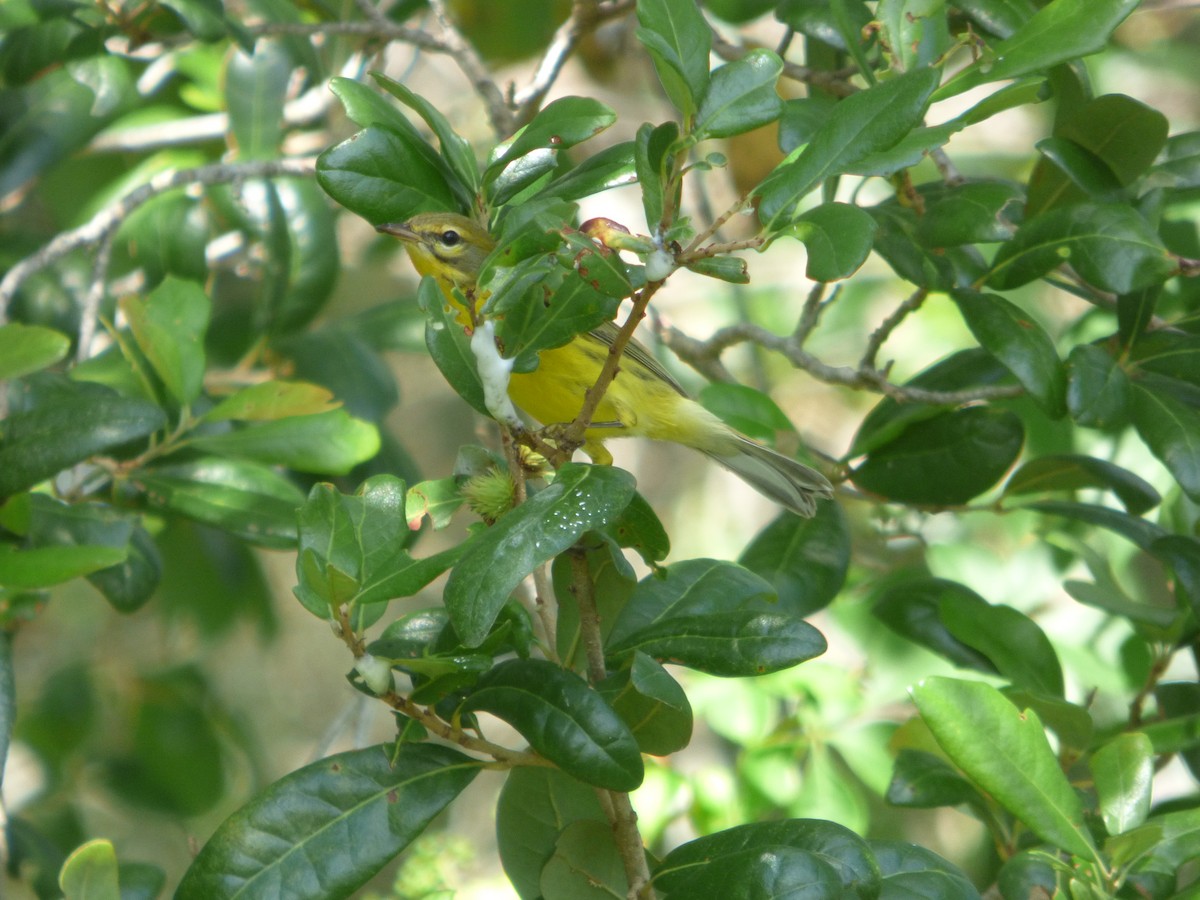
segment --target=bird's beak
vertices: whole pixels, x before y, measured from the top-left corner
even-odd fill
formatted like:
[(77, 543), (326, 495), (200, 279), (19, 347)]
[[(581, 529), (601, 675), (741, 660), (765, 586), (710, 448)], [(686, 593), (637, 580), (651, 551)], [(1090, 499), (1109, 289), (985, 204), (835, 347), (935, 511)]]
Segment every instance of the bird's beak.
[(418, 234), (410, 228), (407, 222), (399, 222), (397, 223), (387, 223), (376, 226), (377, 232), (388, 234), (407, 242), (418, 242), (419, 238)]

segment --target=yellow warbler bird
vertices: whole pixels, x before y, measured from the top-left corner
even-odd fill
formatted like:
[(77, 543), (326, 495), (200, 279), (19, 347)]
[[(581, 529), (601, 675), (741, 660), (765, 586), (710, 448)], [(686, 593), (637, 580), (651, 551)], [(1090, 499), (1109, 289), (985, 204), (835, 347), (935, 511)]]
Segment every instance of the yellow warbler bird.
[[(801, 516), (813, 516), (817, 499), (832, 497), (832, 486), (819, 472), (740, 435), (687, 395), (644, 346), (632, 340), (624, 350), (618, 375), (609, 386), (594, 415), (582, 448), (596, 464), (611, 464), (612, 457), (602, 444), (609, 438), (639, 436), (678, 443), (698, 450), (726, 467), (769, 498)], [(514, 404), (543, 425), (570, 423), (580, 411), (586, 391), (596, 382), (618, 329), (609, 322), (589, 333), (578, 336), (564, 346), (540, 351), (536, 371), (511, 374), (507, 393)], [(453, 295), (454, 287), (470, 298), (484, 261), (496, 245), (490, 235), (472, 220), (454, 213), (419, 213), (406, 222), (381, 225), (377, 229), (402, 240), (418, 273), (434, 277), (464, 326), (471, 325), (471, 315)]]

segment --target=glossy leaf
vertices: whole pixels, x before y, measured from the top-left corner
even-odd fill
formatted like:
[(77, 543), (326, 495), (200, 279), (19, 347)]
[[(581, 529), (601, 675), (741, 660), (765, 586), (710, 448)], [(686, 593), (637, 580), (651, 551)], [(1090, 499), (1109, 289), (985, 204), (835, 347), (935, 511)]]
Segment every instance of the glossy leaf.
[(591, 138), (605, 130), (616, 121), (616, 114), (610, 107), (593, 98), (570, 96), (557, 99), (546, 106), (520, 131), (498, 157), (491, 161), (484, 174), (485, 181), (492, 181), (511, 162), (535, 151), (568, 149)]
[(977, 65), (949, 82), (939, 94), (938, 100), (956, 95), (988, 82), (1014, 78), (1031, 72), (1044, 70), (1063, 62), (1098, 52), (1103, 49), (1111, 34), (1138, 4), (1139, 0), (1053, 0), (1016, 29), (1011, 35), (996, 45), (987, 65)]
[(918, 226), (918, 234), (929, 247), (944, 247), (980, 243), (1004, 241), (1011, 237), (1016, 229), (1015, 218), (1022, 196), (1020, 189), (1015, 185), (999, 181), (978, 181), (963, 184), (930, 203)]
[(637, 6), (638, 39), (646, 48), (668, 97), (687, 121), (698, 107), (709, 83), (709, 57), (712, 41), (711, 31), (697, 4), (673, 2), (669, 0), (647, 0)]
[(1077, 856), (1094, 859), (1096, 852), (1084, 821), (1081, 802), (1063, 774), (1036, 715), (1030, 711), (1021, 712), (993, 688), (985, 684), (931, 676), (912, 690), (913, 699), (927, 724), (945, 753), (990, 795), (1042, 839)]
[(139, 347), (176, 401), (185, 405), (192, 403), (201, 392), (205, 363), (203, 341), (211, 313), (211, 301), (199, 286), (192, 282), (167, 278), (144, 299), (136, 295), (126, 296), (121, 305)]
[(1153, 486), (1135, 474), (1108, 461), (1092, 457), (1072, 454), (1046, 456), (1028, 461), (1015, 472), (1006, 484), (1004, 491), (1006, 497), (1046, 492), (1073, 491), (1088, 488), (1111, 490), (1121, 501), (1130, 515), (1139, 516), (1161, 503), (1161, 497)]
[(522, 900), (535, 900), (541, 895), (540, 880), (542, 870), (553, 854), (558, 836), (570, 823), (587, 820), (606, 825), (608, 821), (601, 808), (594, 790), (557, 769), (537, 767), (521, 767), (510, 770), (501, 789), (496, 812), (496, 833), (500, 857), (505, 873)]
[(357, 465), (374, 457), (380, 448), (380, 435), (374, 424), (352, 417), (340, 408), (326, 412), (285, 418), (257, 423), (222, 433), (196, 436), (191, 442), (191, 446), (205, 452), (289, 467), (298, 471), (320, 474), (346, 474)]
[(987, 673), (996, 673), (996, 667), (983, 653), (961, 641), (950, 631), (941, 615), (943, 601), (950, 597), (961, 596), (967, 598), (967, 602), (986, 603), (981, 597), (965, 585), (946, 579), (937, 578), (921, 573), (905, 577), (899, 576), (891, 583), (884, 585), (874, 596), (873, 613), (890, 628), (902, 636), (944, 657), (956, 665)]
[(1135, 383), (1133, 389), (1132, 418), (1139, 435), (1154, 454), (1167, 468), (1188, 496), (1200, 501), (1200, 422), (1194, 409), (1164, 391), (1155, 389), (1144, 383)]
[(718, 68), (711, 73), (711, 80), (700, 104), (694, 128), (696, 139), (728, 137), (755, 129), (778, 119), (782, 111), (782, 102), (776, 90), (776, 83), (782, 70), (782, 61), (773, 51), (757, 49), (736, 60)]
[(447, 118), (427, 99), (409, 90), (405, 85), (379, 72), (371, 72), (377, 83), (407, 106), (416, 111), (438, 138), (442, 155), (467, 192), (474, 193), (480, 185), (480, 175), (477, 162), (469, 142), (455, 131)]
[(408, 845), (471, 781), (479, 770), (479, 763), (449, 748), (427, 744), (403, 744), (391, 762), (388, 746), (376, 746), (335, 755), (303, 767), (269, 786), (222, 823), (188, 868), (175, 896), (180, 900), (221, 900), (225, 898), (264, 898), (286, 896), (298, 899), (348, 896)]
[(281, 245), (286, 241), (287, 269), (278, 274), (279, 287), (263, 312), (266, 326), (273, 334), (292, 334), (307, 325), (321, 310), (332, 293), (341, 269), (341, 262), (333, 212), (327, 198), (314, 182), (307, 179), (287, 178), (271, 181), (271, 188), (277, 203), (282, 226), (277, 237)]
[(727, 424), (746, 436), (773, 445), (780, 434), (795, 434), (795, 427), (787, 416), (769, 395), (750, 386), (731, 382), (715, 382), (704, 386), (698, 398), (704, 407), (718, 416)]
[(1066, 365), (1068, 383), (1066, 398), (1068, 410), (1072, 419), (1081, 426), (1108, 429), (1124, 424), (1128, 420), (1133, 400), (1132, 384), (1118, 361), (1101, 347), (1089, 344), (1077, 344), (1070, 352)]
[(768, 583), (747, 570), (727, 562), (695, 558), (668, 567), (665, 577), (655, 574), (642, 580), (612, 627), (606, 646), (607, 655), (615, 657), (639, 651), (660, 660), (669, 661), (728, 677), (756, 675), (787, 668), (823, 653), (827, 646), (820, 632), (799, 618), (775, 606), (776, 596)]
[(629, 667), (611, 675), (597, 685), (596, 689), (628, 726), (643, 753), (665, 757), (686, 747), (691, 740), (693, 719), (691, 706), (683, 689), (658, 662), (640, 652), (635, 652)]
[(443, 595), (456, 631), (468, 647), (478, 646), (486, 635), (509, 594), (535, 568), (572, 546), (582, 534), (613, 520), (630, 501), (634, 492), (634, 478), (621, 469), (569, 463), (560, 469), (553, 484), (532, 496), (528, 501), (505, 515), (472, 542), (450, 575)]
[(45, 547), (19, 549), (9, 544), (0, 545), (0, 585), (17, 590), (27, 590), (51, 586), (121, 564), (127, 556), (127, 548), (104, 545), (84, 545)]
[(459, 202), (440, 167), (427, 157), (428, 147), (416, 147), (414, 139), (373, 125), (321, 154), (317, 162), (317, 179), (322, 188), (336, 201), (375, 225), (406, 220), (418, 212), (434, 210), (458, 210)]
[(59, 884), (65, 896), (77, 900), (120, 900), (121, 895), (119, 887), (117, 857), (112, 843), (108, 840), (96, 839), (88, 842), (75, 849), (66, 860), (59, 876)]
[(955, 866), (935, 853), (918, 845), (898, 840), (871, 840), (869, 844), (881, 871), (883, 885), (878, 900), (977, 900), (979, 893), (964, 873)]
[[(696, 839), (675, 848), (662, 861), (654, 872), (654, 883), (670, 898), (733, 896), (776, 896), (773, 887), (777, 874), (782, 874), (783, 896), (795, 891), (804, 881), (806, 870), (817, 891), (813, 896), (854, 900), (874, 900), (880, 891), (880, 871), (866, 842), (849, 830), (832, 822), (812, 819), (789, 819), (779, 821), (742, 825)], [(739, 887), (738, 880), (726, 881), (722, 870), (730, 870), (753, 880), (742, 883), (754, 886), (760, 893), (740, 895), (725, 893)], [(774, 867), (767, 853), (783, 851), (782, 872)], [(709, 885), (720, 885), (721, 891), (710, 893)], [(811, 856), (825, 865), (813, 865), (807, 861)]]
[(819, 504), (815, 516), (805, 519), (790, 513), (782, 514), (756, 536), (742, 553), (739, 563), (771, 584), (777, 594), (780, 608), (798, 617), (806, 616), (829, 605), (844, 585), (849, 565), (851, 545), (850, 531), (845, 515), (836, 503)]
[(670, 179), (670, 168), (674, 161), (673, 149), (679, 136), (679, 126), (674, 122), (666, 122), (656, 127), (646, 123), (639, 128), (635, 140), (634, 152), (635, 170), (642, 195), (642, 201), (648, 227), (653, 229), (658, 227), (663, 216), (665, 201), (665, 188)]
[(616, 187), (633, 183), (636, 179), (634, 159), (634, 141), (625, 141), (604, 149), (590, 156), (565, 173), (558, 176), (537, 193), (537, 197), (551, 197), (572, 201)]
[(982, 346), (1000, 360), (1051, 417), (1061, 416), (1065, 410), (1066, 381), (1062, 364), (1052, 341), (1040, 325), (1012, 303), (998, 296), (965, 290), (955, 290), (952, 297), (972, 333)]
[(265, 159), (277, 153), (282, 141), (284, 126), (282, 113), (292, 72), (292, 61), (281, 43), (266, 37), (255, 40), (253, 53), (235, 51), (229, 59), (225, 77), (225, 95), (233, 141), (239, 158), (243, 161)]
[(432, 276), (425, 276), (418, 287), (417, 301), (426, 314), (425, 343), (433, 361), (452, 388), (475, 410), (485, 416), (489, 416), (484, 397), (482, 384), (468, 337)]
[(805, 274), (810, 280), (826, 282), (847, 278), (859, 269), (871, 251), (877, 226), (870, 214), (851, 204), (829, 202), (818, 206), (801, 214), (794, 219), (786, 232), (804, 243), (807, 253)]
[(63, 359), (69, 351), (71, 342), (67, 336), (53, 329), (36, 325), (27, 325), (16, 322), (11, 322), (0, 326), (0, 380), (20, 377), (46, 368)]
[(1122, 834), (1143, 824), (1150, 813), (1151, 787), (1154, 771), (1154, 749), (1149, 738), (1142, 734), (1134, 732), (1119, 735), (1097, 750), (1090, 763), (1105, 827), (1110, 835)]
[(876, 10), (876, 17), (883, 29), (882, 39), (893, 57), (898, 60), (902, 71), (908, 71), (918, 67), (936, 64), (949, 48), (951, 41), (945, 10), (945, 0), (881, 0)]
[(613, 791), (631, 791), (641, 783), (644, 772), (640, 752), (635, 738), (613, 709), (577, 675), (545, 660), (529, 659), (503, 661), (482, 677), (463, 705), (463, 711), (487, 711), (508, 722), (528, 741), (534, 750), (554, 763), (566, 773), (586, 783)]
[(619, 547), (634, 549), (648, 565), (658, 562), (667, 556), (670, 550), (669, 536), (654, 510), (640, 493), (635, 493), (626, 507), (616, 518), (603, 527), (602, 533), (612, 539)]
[(304, 495), (293, 483), (268, 466), (256, 463), (211, 457), (203, 457), (191, 462), (136, 471), (129, 479), (129, 486), (140, 493), (151, 508), (171, 512), (234, 534), (253, 544), (278, 549), (292, 549), (296, 544), (296, 511), (304, 503)]
[(993, 263), (987, 284), (995, 289), (1010, 290), (1041, 277), (1063, 263), (1069, 263), (1085, 280), (1099, 288), (1121, 294), (1148, 287), (1163, 281), (1175, 271), (1176, 266), (1150, 223), (1136, 209), (1120, 204), (1081, 203), (1051, 210), (1028, 221), (1019, 228), (1013, 239), (1002, 246)]
[(937, 506), (962, 504), (983, 493), (1001, 478), (1018, 456), (1025, 436), (1021, 421), (1011, 412), (983, 407), (967, 407), (913, 423), (895, 439), (872, 450), (865, 461), (852, 472), (853, 481), (865, 490), (894, 501)]
[(158, 406), (142, 400), (124, 397), (100, 385), (72, 382), (53, 376), (35, 375), (24, 384), (31, 402), (20, 407), (10, 406), (9, 414), (0, 424), (0, 498), (10, 496), (96, 454), (112, 452), (165, 426), (167, 416)]
[(574, 900), (605, 900), (626, 895), (628, 891), (628, 883), (621, 857), (614, 840), (613, 829), (609, 824), (590, 820), (571, 822), (556, 839), (554, 851), (542, 870), (540, 880), (541, 896), (547, 898), (570, 898)]
[(343, 494), (327, 483), (314, 486), (299, 513), (299, 550), (296, 595), (313, 614), (327, 617), (330, 605), (375, 603), (413, 594), (452, 564), (462, 548), (455, 547), (423, 559), (414, 559), (405, 548), (410, 535), (405, 515), (406, 493), (404, 483), (392, 475), (377, 475), (362, 483), (354, 495)]
[(755, 190), (760, 220), (768, 231), (780, 231), (793, 221), (796, 204), (819, 184), (829, 177), (849, 170), (854, 164), (868, 155), (891, 147), (921, 122), (940, 77), (939, 69), (925, 68), (903, 74), (846, 98), (837, 105), (829, 118), (808, 144), (790, 154)]
[(901, 748), (897, 755), (891, 782), (888, 786), (886, 800), (893, 805), (916, 808), (984, 804), (983, 797), (976, 788), (947, 762), (935, 754), (909, 748)]
[(966, 592), (948, 592), (939, 599), (939, 615), (949, 631), (955, 638), (983, 654), (1014, 686), (1039, 694), (1062, 697), (1064, 689), (1062, 669), (1053, 645), (1039, 626), (1026, 615), (1008, 606), (990, 604)]
[(278, 381), (269, 381), (240, 389), (207, 411), (202, 417), (203, 421), (211, 422), (228, 420), (247, 421), (270, 421), (296, 416), (309, 415), (329, 411), (338, 405), (331, 392), (320, 386), (304, 382)]

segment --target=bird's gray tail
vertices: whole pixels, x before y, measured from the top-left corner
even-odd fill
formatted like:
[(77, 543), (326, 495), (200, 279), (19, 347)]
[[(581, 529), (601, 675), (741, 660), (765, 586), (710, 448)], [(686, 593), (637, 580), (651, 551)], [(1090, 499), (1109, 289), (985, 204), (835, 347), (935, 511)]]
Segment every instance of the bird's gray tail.
[(734, 473), (765, 496), (787, 509), (805, 517), (814, 516), (817, 499), (830, 499), (833, 495), (833, 487), (823, 475), (810, 467), (741, 436), (736, 436), (736, 444), (719, 452), (701, 451)]

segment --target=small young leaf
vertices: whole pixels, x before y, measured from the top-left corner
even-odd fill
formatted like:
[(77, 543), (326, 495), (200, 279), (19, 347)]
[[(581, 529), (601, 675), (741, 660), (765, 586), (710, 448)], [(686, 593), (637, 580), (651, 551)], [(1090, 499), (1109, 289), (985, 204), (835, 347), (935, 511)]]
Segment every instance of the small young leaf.
[(637, 37), (647, 49), (667, 95), (686, 120), (693, 115), (706, 91), (709, 81), (709, 57), (712, 41), (712, 33), (697, 4), (675, 2), (671, 0), (646, 0), (637, 5), (638, 28)]
[(1151, 784), (1154, 772), (1154, 748), (1146, 735), (1139, 733), (1120, 734), (1095, 752), (1090, 762), (1105, 827), (1110, 835), (1123, 834), (1143, 824), (1149, 815), (1151, 796)]
[(69, 351), (71, 342), (67, 336), (58, 331), (41, 326), (11, 322), (0, 326), (0, 380), (20, 377), (41, 370), (63, 359)]
[(198, 397), (202, 387), (205, 363), (203, 342), (211, 314), (211, 301), (201, 288), (193, 282), (168, 277), (144, 299), (135, 295), (124, 297), (122, 307), (138, 345), (175, 400), (182, 405), (189, 405)]
[(530, 123), (519, 132), (501, 154), (490, 162), (484, 174), (485, 181), (493, 181), (509, 163), (534, 151), (543, 149), (554, 150), (568, 149), (602, 132), (616, 121), (616, 113), (608, 106), (593, 98), (569, 96), (554, 101), (541, 110)]
[(636, 739), (610, 706), (579, 676), (548, 661), (535, 659), (515, 659), (500, 663), (482, 677), (462, 706), (463, 711), (487, 711), (509, 723), (528, 740), (535, 751), (553, 762), (568, 774), (586, 783), (614, 791), (631, 791), (641, 783), (645, 771)]
[(120, 900), (121, 894), (119, 889), (117, 857), (111, 841), (98, 839), (87, 842), (74, 850), (64, 864), (59, 876), (59, 884), (65, 895), (73, 900)]
[(782, 61), (774, 52), (757, 48), (741, 58), (718, 68), (711, 75), (711, 81), (700, 104), (693, 132), (697, 140), (728, 137), (755, 129), (778, 119), (782, 111), (782, 102), (776, 90), (776, 83), (782, 70)]
[(806, 277), (815, 281), (829, 282), (849, 277), (863, 264), (871, 250), (877, 226), (873, 216), (858, 207), (850, 204), (831, 202), (820, 205), (801, 214), (795, 218), (786, 232), (803, 242), (807, 250)]
[(303, 382), (270, 381), (240, 389), (203, 414), (202, 421), (211, 422), (227, 420), (248, 421), (269, 421), (296, 416), (309, 415), (329, 411), (338, 405), (330, 391), (320, 386)]
[(418, 113), (438, 138), (442, 154), (450, 168), (462, 183), (463, 188), (470, 194), (476, 193), (480, 183), (480, 175), (477, 162), (469, 142), (455, 131), (446, 118), (436, 107), (423, 97), (413, 92), (400, 82), (394, 80), (380, 72), (372, 72), (372, 77), (386, 90), (406, 105)]

